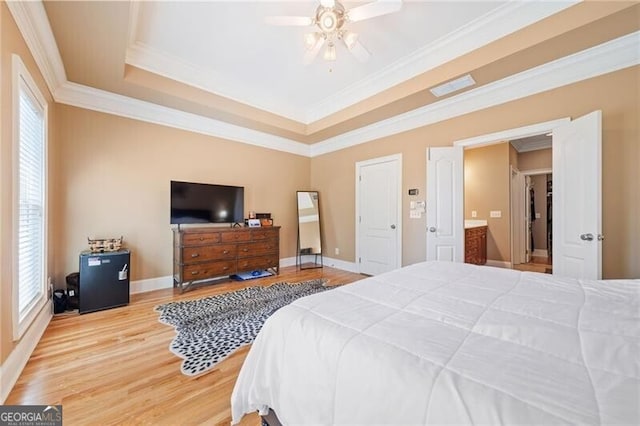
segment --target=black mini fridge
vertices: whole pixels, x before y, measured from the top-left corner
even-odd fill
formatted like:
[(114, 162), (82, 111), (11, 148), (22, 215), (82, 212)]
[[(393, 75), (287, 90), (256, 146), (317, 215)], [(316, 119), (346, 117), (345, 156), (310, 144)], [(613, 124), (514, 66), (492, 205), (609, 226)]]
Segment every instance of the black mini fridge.
[(130, 251), (125, 248), (117, 251), (98, 253), (87, 251), (80, 253), (79, 288), (79, 313), (82, 314), (129, 304), (129, 295), (130, 283), (129, 279)]

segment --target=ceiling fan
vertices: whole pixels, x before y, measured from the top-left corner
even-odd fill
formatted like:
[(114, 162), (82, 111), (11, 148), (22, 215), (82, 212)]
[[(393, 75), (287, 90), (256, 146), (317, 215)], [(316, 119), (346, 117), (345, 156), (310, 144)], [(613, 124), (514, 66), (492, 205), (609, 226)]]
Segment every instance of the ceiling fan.
[(359, 21), (399, 11), (402, 5), (402, 0), (379, 0), (347, 10), (338, 0), (320, 0), (320, 4), (317, 8), (315, 13), (312, 17), (302, 16), (270, 16), (265, 19), (266, 23), (273, 25), (288, 26), (303, 26), (316, 27), (313, 32), (305, 34), (304, 41), (306, 50), (303, 60), (305, 64), (311, 63), (318, 54), (325, 42), (326, 46), (323, 56), (325, 60), (332, 61), (336, 60), (336, 43), (341, 40), (347, 48), (359, 61), (364, 62), (370, 58), (370, 52), (359, 42), (359, 35), (345, 28), (347, 23)]

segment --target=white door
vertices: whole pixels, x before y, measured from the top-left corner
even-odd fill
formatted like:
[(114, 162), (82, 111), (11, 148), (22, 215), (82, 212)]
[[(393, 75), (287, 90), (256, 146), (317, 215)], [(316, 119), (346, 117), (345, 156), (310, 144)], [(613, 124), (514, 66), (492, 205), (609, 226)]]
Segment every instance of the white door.
[(590, 279), (600, 279), (602, 275), (601, 264), (601, 111), (596, 111), (554, 129), (553, 134), (553, 205), (553, 274), (561, 276)]
[(440, 147), (427, 149), (427, 239), (426, 256), (427, 260), (435, 260), (464, 262), (464, 241), (463, 208), (463, 183), (464, 178), (463, 163), (463, 147)]
[(356, 253), (358, 258), (359, 272), (364, 274), (375, 275), (399, 268), (401, 264), (401, 156), (393, 156), (357, 163), (356, 167), (357, 179), (356, 192), (358, 201), (356, 206), (357, 234), (357, 242)]

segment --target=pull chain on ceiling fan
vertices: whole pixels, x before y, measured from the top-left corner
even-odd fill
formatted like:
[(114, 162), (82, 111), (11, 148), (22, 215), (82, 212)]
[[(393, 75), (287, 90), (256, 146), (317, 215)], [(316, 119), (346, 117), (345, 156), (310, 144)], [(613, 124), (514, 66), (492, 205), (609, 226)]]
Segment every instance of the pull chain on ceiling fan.
[(359, 35), (346, 29), (345, 25), (350, 22), (355, 22), (395, 12), (401, 9), (402, 0), (380, 0), (347, 10), (338, 0), (321, 0), (313, 17), (295, 16), (272, 16), (265, 19), (266, 23), (273, 25), (286, 26), (313, 26), (318, 27), (316, 31), (304, 35), (304, 42), (306, 50), (303, 60), (305, 64), (311, 63), (326, 42), (326, 47), (323, 56), (325, 60), (332, 61), (336, 60), (336, 42), (341, 41), (346, 47), (359, 61), (364, 62), (368, 60), (371, 54), (359, 41)]

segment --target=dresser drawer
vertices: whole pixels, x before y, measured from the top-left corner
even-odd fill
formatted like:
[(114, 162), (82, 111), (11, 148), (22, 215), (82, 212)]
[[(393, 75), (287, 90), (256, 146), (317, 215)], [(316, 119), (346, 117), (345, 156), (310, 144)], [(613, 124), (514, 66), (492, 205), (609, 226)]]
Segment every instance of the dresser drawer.
[(239, 231), (225, 232), (221, 233), (221, 242), (233, 242), (250, 241), (251, 237), (251, 233), (247, 230), (248, 231)]
[(210, 260), (227, 259), (235, 259), (237, 252), (237, 246), (233, 244), (222, 244), (222, 245), (194, 247), (183, 247), (183, 256), (182, 260), (184, 264), (192, 263), (196, 263)]
[(250, 257), (273, 253), (278, 251), (278, 240), (265, 240), (267, 241), (256, 242), (238, 245), (238, 258)]
[(254, 258), (246, 258), (238, 260), (238, 271), (251, 271), (259, 269), (265, 269), (279, 266), (279, 260), (277, 255), (270, 256), (265, 256)]
[(261, 229), (253, 229), (251, 232), (251, 239), (255, 241), (256, 240), (260, 240), (276, 238), (278, 235), (278, 228), (265, 227)]
[(183, 245), (200, 245), (216, 243), (220, 243), (220, 233), (216, 232), (203, 232), (201, 233), (185, 233), (183, 236)]
[(217, 276), (234, 274), (236, 271), (236, 260), (231, 261), (221, 261), (204, 263), (184, 266), (183, 271), (183, 281), (189, 281), (205, 279)]

